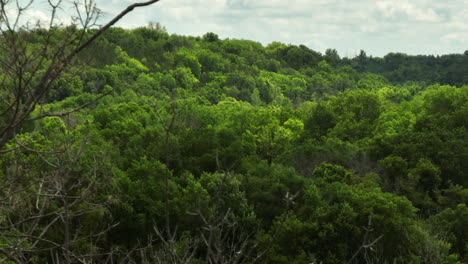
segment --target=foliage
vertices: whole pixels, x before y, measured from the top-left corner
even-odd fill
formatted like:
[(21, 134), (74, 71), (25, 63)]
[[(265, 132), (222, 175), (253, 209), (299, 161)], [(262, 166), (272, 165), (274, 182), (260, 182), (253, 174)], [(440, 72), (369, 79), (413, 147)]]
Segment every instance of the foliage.
[[(342, 58), (332, 49), (323, 55), (304, 46), (287, 45), (275, 42), (265, 46), (249, 40), (222, 39), (212, 32), (200, 37), (169, 35), (159, 24), (131, 30), (112, 28), (78, 58), (76, 63), (57, 79), (46, 97), (31, 112), (29, 121), (0, 152), (1, 216), (0, 258), (14, 259), (7, 254), (21, 255), (13, 247), (36, 251), (20, 256), (37, 263), (53, 262), (50, 245), (63, 244), (64, 233), (77, 239), (65, 245), (75, 254), (95, 253), (93, 261), (104, 263), (109, 255), (123, 263), (156, 262), (187, 258), (193, 263), (309, 263), (458, 263), (467, 262), (468, 142), (468, 86), (462, 86), (467, 79), (457, 67), (466, 61), (466, 54), (435, 57), (390, 54), (382, 58), (370, 58), (363, 52), (354, 59)], [(41, 119), (33, 118), (48, 112), (65, 112), (83, 105), (80, 110)], [(31, 239), (42, 231), (47, 242)], [(115, 92), (96, 101), (98, 94), (111, 90)], [(66, 203), (72, 204), (67, 210), (69, 218), (63, 219)], [(65, 193), (59, 200), (53, 190)], [(44, 198), (46, 182), (49, 198)], [(41, 221), (30, 221), (39, 214)], [(58, 252), (64, 248), (52, 247)], [(89, 233), (101, 234), (96, 238)]]

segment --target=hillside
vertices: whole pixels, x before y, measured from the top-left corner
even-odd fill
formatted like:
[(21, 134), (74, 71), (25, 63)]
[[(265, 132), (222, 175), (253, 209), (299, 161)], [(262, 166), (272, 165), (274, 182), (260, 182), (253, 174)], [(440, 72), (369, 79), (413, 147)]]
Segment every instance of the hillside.
[[(131, 30), (113, 27), (82, 53), (56, 81), (43, 101), (35, 109), (26, 124), (6, 146), (0, 157), (2, 216), (0, 223), (0, 258), (30, 260), (34, 263), (49, 263), (66, 256), (98, 263), (435, 263), (468, 263), (468, 53), (439, 56), (415, 56), (393, 53), (381, 58), (370, 57), (363, 52), (355, 58), (342, 58), (331, 48), (324, 55), (307, 47), (274, 42), (266, 46), (250, 40), (222, 39), (212, 32), (198, 38), (169, 34), (160, 27), (144, 27)], [(42, 42), (41, 32), (28, 32), (31, 45)], [(13, 82), (2, 68), (1, 79)]]

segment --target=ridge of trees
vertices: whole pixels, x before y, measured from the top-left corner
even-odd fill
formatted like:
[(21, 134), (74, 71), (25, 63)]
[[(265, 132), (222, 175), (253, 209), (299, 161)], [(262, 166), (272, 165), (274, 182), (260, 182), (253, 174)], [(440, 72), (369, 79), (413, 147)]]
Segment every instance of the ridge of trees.
[[(450, 85), (431, 79), (415, 79), (407, 74), (401, 81), (388, 76), (389, 71), (360, 68), (359, 58), (343, 59), (330, 49), (323, 55), (306, 47), (272, 43), (265, 47), (255, 41), (231, 39), (221, 40), (214, 32), (198, 37), (170, 35), (159, 23), (136, 29), (110, 28), (78, 56), (77, 60), (56, 80), (44, 99), (31, 113), (31, 121), (3, 148), (11, 150), (0, 155), (1, 208), (0, 231), (0, 259), (14, 263), (82, 263), (88, 261), (107, 263), (463, 263), (468, 260), (468, 191), (468, 140), (468, 87), (463, 82)], [(458, 63), (465, 54), (438, 58), (451, 61), (437, 70), (451, 72), (449, 65)], [(45, 111), (66, 114), (33, 119)], [(407, 56), (406, 60), (428, 63), (418, 57)], [(376, 60), (365, 56), (364, 64)], [(106, 91), (112, 92), (96, 101)], [(79, 111), (69, 111), (84, 105)]]

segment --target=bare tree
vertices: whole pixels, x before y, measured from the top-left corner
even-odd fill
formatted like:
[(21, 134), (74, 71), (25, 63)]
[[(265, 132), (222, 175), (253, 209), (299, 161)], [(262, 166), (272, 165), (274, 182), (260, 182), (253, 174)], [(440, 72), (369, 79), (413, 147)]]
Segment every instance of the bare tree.
[[(31, 114), (44, 99), (55, 81), (67, 68), (73, 61), (75, 57), (92, 43), (110, 27), (136, 8), (151, 5), (161, 0), (154, 0), (135, 3), (129, 6), (102, 27), (98, 27), (97, 23), (102, 12), (98, 8), (93, 0), (75, 0), (71, 1), (57, 0), (48, 0), (44, 3), (40, 2), (39, 7), (50, 10), (48, 21), (33, 20), (28, 16), (27, 11), (36, 6), (39, 1), (31, 0), (0, 0), (0, 148), (4, 147), (7, 142), (12, 139), (25, 123), (31, 120)], [(72, 14), (69, 18), (69, 24), (62, 22), (63, 17), (59, 14), (65, 10), (72, 10)], [(44, 116), (58, 115), (62, 117), (63, 113), (42, 113), (32, 119), (36, 120)]]
[(367, 264), (368, 263), (375, 263), (369, 254), (369, 251), (375, 251), (374, 247), (383, 237), (383, 235), (378, 236), (377, 238), (373, 240), (369, 240), (370, 233), (374, 231), (372, 227), (372, 214), (370, 214), (368, 218), (368, 220), (367, 227), (363, 227), (365, 231), (364, 237), (362, 243), (358, 249), (348, 261), (347, 264), (351, 264), (363, 251), (363, 257)]
[(152, 263), (183, 264), (189, 264), (194, 260), (198, 249), (199, 249), (200, 243), (199, 239), (188, 235), (184, 236), (177, 234), (177, 229), (175, 229), (170, 238), (167, 238), (167, 232), (162, 232), (155, 223), (154, 227), (155, 235), (153, 234), (148, 235), (146, 242), (138, 241), (132, 249), (119, 253), (125, 253), (119, 258), (121, 262), (130, 264), (143, 263), (147, 264)]
[(256, 233), (257, 230), (250, 232), (242, 227), (232, 214), (231, 210), (229, 208), (224, 215), (206, 217), (200, 212), (197, 213), (202, 219), (204, 225), (200, 233), (201, 239), (206, 250), (205, 259), (206, 263), (214, 264), (231, 263), (229, 264), (255, 263), (262, 257), (265, 252), (258, 249), (259, 243), (252, 238)]
[(255, 229), (250, 231), (243, 227), (233, 214), (230, 208), (225, 213), (220, 215), (214, 214), (207, 216), (199, 210), (193, 213), (187, 213), (191, 215), (199, 216), (202, 221), (202, 225), (196, 232), (185, 235), (177, 232), (177, 228), (174, 228), (169, 238), (167, 238), (167, 232), (161, 231), (155, 223), (154, 227), (155, 235), (150, 235), (145, 244), (139, 241), (135, 247), (119, 258), (125, 263), (154, 263), (187, 264), (196, 259), (205, 263), (214, 264), (232, 264), (257, 263), (268, 250), (260, 248), (259, 242), (255, 240), (255, 236), (259, 230)]
[(41, 137), (45, 137), (41, 151), (33, 150), (26, 147), (17, 149), (1, 158), (10, 159), (5, 170), (6, 174), (1, 178), (0, 205), (0, 241), (0, 259), (12, 261), (16, 263), (38, 263), (46, 259), (51, 263), (89, 263), (90, 260), (103, 259), (108, 252), (99, 248), (98, 243), (113, 226), (93, 223), (88, 219), (103, 219), (107, 218), (106, 201), (99, 202), (99, 193), (110, 179), (110, 174), (99, 160), (105, 156), (100, 153), (88, 153), (85, 148), (86, 139), (75, 140), (67, 130), (61, 130), (63, 123), (59, 118), (55, 117), (43, 121), (50, 121), (54, 130), (49, 136), (46, 131), (41, 131)]
[[(97, 214), (105, 214), (104, 204), (95, 204), (99, 181), (95, 180), (98, 174), (98, 160), (88, 162), (87, 167), (80, 164), (85, 149), (83, 144), (77, 145), (68, 139), (51, 145), (46, 149), (39, 150), (30, 148), (27, 143), (35, 142), (36, 131), (40, 131), (40, 122), (35, 122), (36, 126), (28, 136), (17, 136), (26, 124), (48, 117), (65, 117), (88, 106), (90, 102), (69, 111), (58, 113), (42, 111), (39, 106), (45, 101), (54, 83), (73, 62), (75, 58), (109, 28), (137, 7), (149, 6), (160, 0), (141, 2), (130, 5), (101, 28), (97, 23), (102, 13), (93, 0), (49, 0), (45, 1), (25, 0), (0, 0), (0, 149), (0, 153), (11, 152), (6, 156), (1, 157), (9, 161), (0, 183), (0, 262), (9, 261), (16, 263), (37, 263), (45, 258), (51, 263), (90, 263), (97, 260), (103, 260), (115, 253), (99, 249), (99, 241), (112, 226), (98, 226), (94, 229), (84, 226), (82, 220)], [(33, 20), (28, 12), (37, 8), (49, 11), (47, 21)], [(16, 147), (4, 148), (11, 139)], [(75, 171), (78, 167), (89, 171)], [(67, 18), (63, 15), (67, 13), (72, 14)], [(30, 162), (35, 159), (40, 165)], [(39, 112), (31, 115), (37, 108)]]

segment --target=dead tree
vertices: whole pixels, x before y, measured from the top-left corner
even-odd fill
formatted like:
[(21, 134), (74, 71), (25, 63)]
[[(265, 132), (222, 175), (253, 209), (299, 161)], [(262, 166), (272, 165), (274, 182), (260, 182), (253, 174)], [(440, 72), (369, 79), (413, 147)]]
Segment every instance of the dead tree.
[(375, 239), (373, 240), (369, 240), (369, 234), (375, 230), (372, 227), (372, 215), (373, 214), (369, 215), (368, 220), (367, 227), (363, 227), (365, 231), (364, 237), (362, 243), (358, 249), (353, 255), (347, 262), (347, 264), (351, 264), (358, 256), (360, 254), (363, 252), (366, 263), (370, 263), (372, 262), (369, 255), (370, 251), (375, 251), (374, 247), (383, 237), (383, 235), (381, 235)]
[(199, 210), (193, 213), (187, 213), (190, 215), (199, 216), (202, 221), (202, 225), (198, 231), (188, 235), (183, 235), (175, 228), (168, 239), (167, 232), (160, 230), (155, 223), (154, 227), (155, 235), (150, 235), (145, 244), (139, 243), (133, 248), (120, 257), (124, 263), (157, 263), (180, 264), (188, 264), (195, 260), (202, 261), (209, 264), (232, 264), (257, 263), (267, 251), (265, 249), (261, 249), (258, 241), (255, 241), (255, 236), (259, 230), (253, 230), (249, 231), (241, 225), (232, 212), (230, 208), (223, 214), (206, 216)]
[(127, 263), (131, 264), (142, 263), (146, 264), (155, 263), (180, 264), (189, 264), (195, 259), (198, 248), (199, 250), (200, 241), (197, 237), (183, 236), (184, 237), (177, 236), (177, 229), (175, 229), (170, 238), (167, 238), (167, 232), (160, 231), (155, 223), (154, 228), (155, 234), (150, 234), (145, 242), (139, 241), (136, 244), (132, 249), (114, 254), (112, 256), (121, 261), (118, 263)]
[(85, 146), (87, 139), (75, 140), (68, 130), (61, 130), (63, 124), (59, 118), (55, 117), (51, 120), (56, 129), (49, 136), (45, 131), (41, 131), (39, 135), (44, 138), (40, 151), (24, 148), (20, 148), (2, 156), (5, 165), (4, 174), (0, 182), (0, 216), (0, 238), (2, 242), (0, 246), (0, 261), (8, 260), (17, 263), (39, 263), (46, 259), (50, 263), (89, 263), (89, 261), (104, 259), (108, 252), (104, 249), (99, 249), (99, 242), (113, 225), (91, 223), (89, 219), (99, 218), (107, 219), (106, 201), (98, 202), (99, 194), (110, 179), (110, 174), (99, 159), (103, 158), (102, 153), (87, 153)]
[(231, 211), (229, 208), (224, 215), (206, 217), (200, 212), (197, 213), (202, 219), (204, 225), (200, 233), (201, 239), (206, 250), (205, 259), (205, 263), (215, 264), (228, 263), (232, 264), (253, 263), (257, 262), (260, 259), (264, 252), (259, 252), (258, 247), (258, 242), (254, 242), (253, 238), (255, 232), (246, 231), (233, 216)]
[[(38, 1), (32, 0), (25, 1), (19, 0), (0, 0), (0, 148), (4, 147), (7, 142), (30, 120), (32, 111), (43, 101), (54, 82), (70, 65), (76, 56), (92, 43), (110, 27), (136, 8), (150, 5), (160, 1), (156, 0), (135, 3), (129, 6), (104, 26), (99, 27), (97, 23), (101, 13), (93, 0), (75, 0), (71, 1), (57, 0)], [(39, 7), (50, 11), (48, 21), (33, 21), (25, 14), (30, 9)], [(70, 18), (70, 24), (66, 25), (62, 20), (61, 11), (70, 9), (74, 11)], [(45, 113), (33, 118), (37, 120), (43, 116), (62, 115), (64, 113)]]

